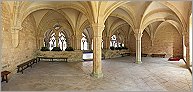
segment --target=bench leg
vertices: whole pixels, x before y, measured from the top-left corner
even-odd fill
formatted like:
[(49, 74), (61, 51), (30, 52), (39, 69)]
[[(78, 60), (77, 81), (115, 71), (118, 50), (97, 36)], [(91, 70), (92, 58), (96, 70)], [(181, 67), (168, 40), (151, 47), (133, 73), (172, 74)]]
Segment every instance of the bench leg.
[(17, 72), (18, 74), (19, 72), (19, 66)]
[(8, 80), (7, 75), (5, 75), (6, 79), (5, 80), (7, 84), (8, 82)]
[(31, 62), (29, 66), (32, 68), (32, 66), (34, 63), (35, 62)]
[(2, 76), (2, 78), (1, 82), (5, 81), (4, 80), (4, 76)]
[(23, 66), (21, 71), (22, 73), (23, 75)]
[(32, 64), (30, 64), (31, 69), (32, 68)]
[(37, 62), (40, 62), (40, 58), (37, 58)]

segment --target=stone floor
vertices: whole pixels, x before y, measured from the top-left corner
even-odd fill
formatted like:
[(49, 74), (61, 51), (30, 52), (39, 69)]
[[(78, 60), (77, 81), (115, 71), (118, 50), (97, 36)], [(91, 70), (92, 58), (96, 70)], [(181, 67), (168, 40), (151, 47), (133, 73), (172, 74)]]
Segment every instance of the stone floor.
[(18, 73), (11, 78), (8, 83), (2, 82), (1, 87), (3, 91), (78, 91), (99, 91), (103, 90), (108, 91), (114, 90), (112, 91), (174, 91), (187, 92), (192, 90), (192, 76), (188, 69), (185, 69), (185, 64), (183, 61), (177, 62), (168, 62), (167, 59), (169, 58), (160, 58), (142, 57), (143, 64), (138, 64), (132, 63), (135, 61), (135, 57), (126, 56), (128, 57), (124, 57), (111, 59), (102, 60), (103, 69), (104, 77), (99, 79), (96, 79), (90, 76), (90, 74), (92, 71), (92, 61), (82, 62), (66, 63), (68, 62), (50, 62), (42, 61), (32, 67), (34, 68), (29, 68), (24, 71), (24, 74)]

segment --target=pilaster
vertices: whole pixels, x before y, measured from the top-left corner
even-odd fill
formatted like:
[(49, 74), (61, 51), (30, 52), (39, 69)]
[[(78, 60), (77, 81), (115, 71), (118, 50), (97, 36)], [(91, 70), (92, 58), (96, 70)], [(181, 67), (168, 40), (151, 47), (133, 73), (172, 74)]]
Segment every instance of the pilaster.
[(19, 44), (19, 31), (21, 31), (23, 27), (12, 27), (11, 29), (12, 41), (13, 47), (15, 47), (16, 48)]

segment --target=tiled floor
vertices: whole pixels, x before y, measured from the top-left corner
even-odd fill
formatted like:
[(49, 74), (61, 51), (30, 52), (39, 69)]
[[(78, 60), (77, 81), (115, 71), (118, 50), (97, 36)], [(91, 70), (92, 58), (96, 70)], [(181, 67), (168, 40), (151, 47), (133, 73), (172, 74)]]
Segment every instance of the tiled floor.
[(135, 61), (135, 57), (126, 56), (128, 57), (115, 58), (113, 59), (102, 60), (103, 70), (104, 77), (99, 79), (91, 78), (90, 74), (92, 71), (92, 61), (82, 62), (66, 63), (68, 62), (40, 62), (31, 68), (26, 69), (23, 74), (19, 73), (15, 74), (9, 81), (8, 83), (2, 83), (2, 90), (15, 91), (32, 91), (30, 90), (37, 91), (68, 91), (72, 90), (75, 91), (79, 90), (84, 91), (97, 91), (101, 90), (112, 91), (110, 90), (117, 91), (179, 91), (183, 91), (187, 92), (192, 90), (192, 76), (188, 69), (185, 69), (185, 64), (183, 61), (177, 62), (168, 62), (166, 58), (160, 58), (142, 57), (143, 64), (138, 64), (132, 63)]

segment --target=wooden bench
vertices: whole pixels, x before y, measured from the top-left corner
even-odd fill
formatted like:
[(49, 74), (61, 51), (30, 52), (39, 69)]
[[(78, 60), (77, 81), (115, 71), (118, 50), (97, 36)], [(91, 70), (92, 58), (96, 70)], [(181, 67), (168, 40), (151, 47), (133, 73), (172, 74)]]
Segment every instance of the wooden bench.
[(152, 54), (151, 57), (160, 57), (165, 58), (166, 54)]
[(8, 74), (12, 73), (8, 71), (2, 71), (1, 74), (2, 79), (1, 82), (6, 81), (7, 84), (8, 81), (8, 77), (7, 79)]
[(148, 54), (141, 54), (142, 57), (147, 57)]
[(32, 59), (17, 66), (17, 70), (18, 68), (17, 73), (22, 72), (23, 75), (23, 70), (28, 69), (26, 68), (31, 67), (32, 69), (32, 65), (38, 62), (36, 58)]
[(136, 56), (136, 53), (130, 53), (130, 56)]
[(39, 62), (41, 59), (49, 59), (49, 61), (54, 61), (54, 59), (63, 59), (66, 63), (68, 58), (66, 57), (37, 57)]
[(53, 62), (53, 59), (63, 59), (66, 63), (68, 58), (64, 57), (53, 57), (52, 60)]
[(126, 56), (130, 56), (130, 53), (126, 52), (125, 53), (121, 53), (119, 54), (123, 56), (121, 57)]

